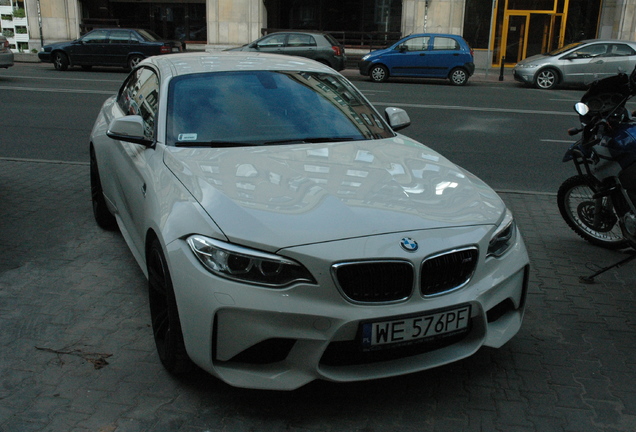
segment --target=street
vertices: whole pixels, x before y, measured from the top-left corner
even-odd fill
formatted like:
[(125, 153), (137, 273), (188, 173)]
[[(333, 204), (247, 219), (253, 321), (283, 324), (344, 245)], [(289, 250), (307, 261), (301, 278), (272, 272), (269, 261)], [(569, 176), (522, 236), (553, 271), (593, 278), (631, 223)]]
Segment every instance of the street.
[(529, 251), (531, 268), (527, 310), (521, 332), (501, 349), (481, 349), (467, 359), (432, 370), (391, 379), (341, 384), (318, 381), (290, 393), (234, 389), (200, 371), (187, 378), (175, 378), (164, 371), (155, 352), (144, 276), (118, 232), (99, 230), (92, 217), (88, 173), (88, 138), (101, 102), (116, 92), (126, 73), (116, 69), (54, 71), (51, 65), (19, 63), (0, 74), (0, 315), (0, 432), (45, 431), (119, 432), (164, 431), (425, 432), (429, 431), (522, 432), (608, 432), (636, 430), (636, 299), (634, 262), (604, 274), (593, 284), (581, 284), (578, 277), (624, 258), (626, 254), (592, 247), (572, 233), (561, 219), (554, 199), (559, 183), (574, 173), (572, 167), (560, 161), (569, 140), (565, 130), (578, 124), (571, 107), (583, 93), (579, 90), (539, 91), (518, 86), (508, 75), (503, 83), (476, 80), (465, 87), (451, 87), (445, 82), (400, 81), (378, 84), (352, 77), (353, 81), (377, 107), (398, 106), (408, 110), (413, 124), (402, 132), (425, 143), (490, 183), (500, 194), (515, 215)]
[[(561, 182), (572, 174), (572, 167), (560, 161), (571, 139), (566, 133), (568, 128), (578, 126), (578, 119), (572, 108), (583, 93), (579, 90), (542, 91), (520, 87), (508, 75), (503, 83), (470, 82), (466, 87), (452, 87), (444, 80), (430, 81), (401, 79), (382, 84), (375, 84), (359, 76), (356, 71), (348, 71), (347, 75), (380, 111), (391, 105), (407, 109), (413, 124), (401, 132), (426, 144), (480, 177), (497, 190), (528, 191), (555, 193)], [(0, 151), (1, 157), (88, 162), (87, 141), (94, 120), (103, 100), (116, 92), (126, 76), (124, 69), (102, 68), (87, 72), (77, 68), (61, 73), (48, 64), (20, 64), (0, 74), (0, 89), (3, 94), (1, 111), (4, 127)]]

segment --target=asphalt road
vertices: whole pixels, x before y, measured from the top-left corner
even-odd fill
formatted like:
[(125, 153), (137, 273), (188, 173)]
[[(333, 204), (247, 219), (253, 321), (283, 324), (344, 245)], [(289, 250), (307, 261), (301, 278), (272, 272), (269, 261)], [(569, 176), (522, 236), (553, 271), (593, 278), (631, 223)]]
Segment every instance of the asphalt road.
[[(408, 110), (413, 124), (401, 132), (430, 146), (483, 179), (498, 191), (524, 191), (555, 193), (560, 183), (574, 173), (570, 164), (561, 164), (561, 158), (572, 138), (567, 136), (566, 129), (577, 125), (578, 120), (571, 107), (583, 95), (581, 90), (542, 91), (523, 87), (511, 81), (497, 82), (471, 81), (466, 87), (452, 87), (445, 81), (395, 80), (382, 84), (375, 84), (349, 73), (354, 82), (378, 109), (382, 110), (388, 106), (398, 106)], [(50, 64), (17, 63), (12, 69), (0, 71), (0, 117), (3, 129), (0, 144), (0, 157), (88, 162), (87, 144), (93, 122), (102, 103), (108, 96), (115, 94), (127, 74), (123, 69), (105, 68), (84, 71), (78, 68), (63, 72), (55, 71)]]

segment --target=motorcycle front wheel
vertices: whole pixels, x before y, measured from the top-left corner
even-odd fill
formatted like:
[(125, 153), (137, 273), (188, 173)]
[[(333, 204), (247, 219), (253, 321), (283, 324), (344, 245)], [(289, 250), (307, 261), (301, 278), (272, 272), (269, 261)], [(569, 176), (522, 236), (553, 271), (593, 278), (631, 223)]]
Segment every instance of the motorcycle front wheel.
[[(563, 182), (558, 191), (557, 197), (558, 207), (561, 215), (570, 228), (582, 238), (594, 245), (609, 249), (621, 249), (629, 246), (628, 241), (624, 238), (616, 215), (610, 197), (593, 198), (595, 191), (590, 185), (594, 184), (594, 179), (587, 176), (578, 175), (570, 178)], [(597, 206), (602, 207), (597, 212)]]

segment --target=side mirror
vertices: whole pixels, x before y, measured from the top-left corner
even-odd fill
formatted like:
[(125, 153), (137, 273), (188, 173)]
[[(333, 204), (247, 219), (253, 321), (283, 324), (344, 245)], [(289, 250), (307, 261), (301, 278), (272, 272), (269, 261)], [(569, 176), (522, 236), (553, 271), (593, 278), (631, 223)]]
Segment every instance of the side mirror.
[(390, 107), (385, 109), (385, 116), (387, 121), (393, 130), (396, 131), (403, 129), (407, 127), (411, 124), (410, 118), (406, 111), (399, 108)]
[(144, 132), (144, 125), (143, 118), (138, 115), (129, 115), (127, 116), (113, 119), (106, 134), (111, 139), (143, 145), (149, 148), (155, 142), (145, 137)]
[(574, 109), (578, 114), (582, 116), (586, 115), (589, 111), (589, 108), (585, 103), (579, 102), (574, 105)]

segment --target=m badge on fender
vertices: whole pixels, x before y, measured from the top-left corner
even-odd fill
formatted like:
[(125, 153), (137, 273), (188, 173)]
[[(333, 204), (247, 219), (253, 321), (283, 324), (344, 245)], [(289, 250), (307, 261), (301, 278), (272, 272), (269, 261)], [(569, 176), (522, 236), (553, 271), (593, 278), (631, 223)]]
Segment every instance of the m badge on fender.
[(401, 245), (403, 249), (409, 252), (415, 252), (418, 248), (419, 247), (417, 243), (417, 242), (410, 238), (409, 238), (404, 237), (401, 241)]

